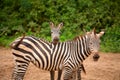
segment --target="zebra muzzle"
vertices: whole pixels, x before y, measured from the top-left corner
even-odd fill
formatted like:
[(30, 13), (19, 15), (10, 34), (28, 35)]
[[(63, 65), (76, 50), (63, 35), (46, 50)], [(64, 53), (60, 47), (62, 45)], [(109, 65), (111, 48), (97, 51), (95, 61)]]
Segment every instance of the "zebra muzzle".
[(53, 44), (55, 44), (55, 45), (59, 42), (59, 38), (54, 38), (53, 40)]
[(97, 54), (94, 54), (93, 59), (94, 61), (98, 61), (99, 57), (100, 58), (99, 54), (95, 53)]

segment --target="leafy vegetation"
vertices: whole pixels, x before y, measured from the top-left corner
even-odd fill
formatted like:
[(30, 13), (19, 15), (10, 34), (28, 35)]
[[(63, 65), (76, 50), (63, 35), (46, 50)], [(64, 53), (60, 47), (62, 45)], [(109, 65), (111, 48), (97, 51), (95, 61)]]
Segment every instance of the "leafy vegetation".
[(106, 31), (106, 33), (102, 39), (102, 41), (101, 50), (106, 52), (120, 52), (120, 10), (119, 3), (120, 5), (120, 0), (63, 0), (16, 0), (1, 0), (0, 3), (0, 45), (3, 46), (8, 46), (9, 43), (17, 37), (22, 35), (24, 33), (27, 35), (33, 35), (39, 37), (44, 38), (50, 41), (51, 40), (50, 33), (49, 22), (51, 21), (57, 24), (61, 22), (64, 22), (64, 26), (62, 30), (61, 39), (61, 41), (71, 39), (75, 36), (83, 33), (82, 29), (90, 30), (95, 27), (99, 32), (101, 29), (105, 29)]

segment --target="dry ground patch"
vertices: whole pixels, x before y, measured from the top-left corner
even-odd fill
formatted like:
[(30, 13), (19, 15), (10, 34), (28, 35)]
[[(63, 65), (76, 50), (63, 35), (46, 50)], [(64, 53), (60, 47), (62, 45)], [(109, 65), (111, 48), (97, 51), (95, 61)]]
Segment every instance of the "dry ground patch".
[[(92, 58), (92, 55), (84, 61), (84, 65), (87, 73), (86, 75), (82, 73), (82, 80), (120, 80), (120, 54), (106, 53), (107, 54), (101, 53), (100, 54), (100, 58), (98, 62), (94, 62)], [(11, 80), (12, 70), (14, 65), (13, 61), (13, 57), (11, 53), (11, 49), (7, 49), (2, 47), (0, 47), (0, 80)], [(30, 65), (26, 73), (25, 78), (24, 80), (50, 80), (49, 72), (48, 71), (44, 71), (39, 69), (34, 66), (35, 65), (30, 64)], [(57, 78), (57, 75), (56, 76)]]

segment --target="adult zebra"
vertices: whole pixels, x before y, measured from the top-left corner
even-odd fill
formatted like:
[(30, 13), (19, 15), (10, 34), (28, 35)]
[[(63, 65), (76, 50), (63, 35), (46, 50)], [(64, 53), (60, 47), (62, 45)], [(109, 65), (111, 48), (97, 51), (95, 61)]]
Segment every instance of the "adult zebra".
[[(51, 34), (52, 42), (55, 46), (58, 42), (59, 44), (60, 36), (60, 31), (63, 26), (63, 25), (62, 21), (59, 25), (58, 23), (58, 26), (54, 26), (56, 25), (52, 22), (50, 22), (50, 24)], [(77, 72), (76, 74), (75, 72), (76, 75), (73, 74), (72, 78), (73, 77), (72, 79), (75, 80), (77, 78), (77, 80), (81, 80), (81, 70), (83, 70), (83, 71), (86, 75), (86, 72), (84, 68), (84, 66), (82, 63), (78, 71)], [(53, 69), (51, 72), (50, 70), (50, 74), (51, 80), (54, 80), (54, 76), (55, 72)], [(61, 80), (62, 69), (61, 71), (59, 68), (58, 72), (58, 76), (57, 80)], [(77, 77), (76, 76), (77, 74)]]
[[(50, 24), (51, 34), (52, 42), (55, 46), (58, 42), (59, 44), (60, 36), (60, 31), (63, 25), (62, 21), (59, 25), (58, 23), (58, 26), (55, 26), (53, 22), (50, 22)], [(50, 73), (51, 80), (54, 80), (54, 76), (55, 72), (54, 70), (51, 70)], [(61, 78), (62, 70), (59, 69), (58, 72), (58, 79), (56, 80), (60, 80)]]
[[(48, 71), (61, 69), (64, 72), (63, 77), (64, 80), (69, 80), (71, 78), (72, 74), (72, 72), (77, 71), (79, 67), (83, 61), (84, 60), (88, 57), (91, 53), (98, 54), (99, 48), (100, 37), (104, 34), (104, 31), (102, 31), (98, 34), (94, 31), (96, 30), (92, 30), (92, 31), (85, 34), (86, 35), (76, 37), (74, 40), (63, 42), (61, 42), (55, 45), (52, 45), (54, 44), (41, 39), (38, 39), (34, 37), (24, 36), (26, 37), (16, 39), (11, 45), (12, 49), (12, 52), (14, 56), (15, 62), (16, 63), (15, 65), (12, 79), (15, 80), (23, 80), (25, 73), (30, 62), (31, 62), (39, 68), (44, 70), (48, 70)], [(19, 42), (19, 46), (18, 44)]]

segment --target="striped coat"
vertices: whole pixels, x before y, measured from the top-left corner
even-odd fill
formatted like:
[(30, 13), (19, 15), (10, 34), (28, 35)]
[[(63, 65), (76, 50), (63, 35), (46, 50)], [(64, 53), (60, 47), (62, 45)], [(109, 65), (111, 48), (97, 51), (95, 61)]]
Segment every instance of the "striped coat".
[(53, 45), (52, 43), (45, 41), (41, 39), (38, 39), (34, 37), (30, 37), (28, 36), (24, 37), (20, 44), (18, 47), (14, 47), (15, 45), (16, 44), (20, 42), (21, 38), (20, 38), (16, 40), (12, 43), (13, 48), (12, 51), (15, 58), (15, 61), (16, 63), (13, 75), (13, 79), (22, 80), (29, 64), (29, 62), (31, 62), (37, 66), (37, 67), (41, 69), (51, 71), (49, 70), (54, 70), (63, 69), (64, 71), (64, 80), (69, 80), (72, 75), (72, 71), (77, 70), (79, 66), (80, 66), (82, 61), (84, 60), (92, 53), (97, 53), (99, 49), (99, 36), (96, 34), (92, 32), (93, 33), (89, 33), (83, 36), (79, 36), (73, 40), (71, 41), (63, 42), (57, 43), (59, 44)]

